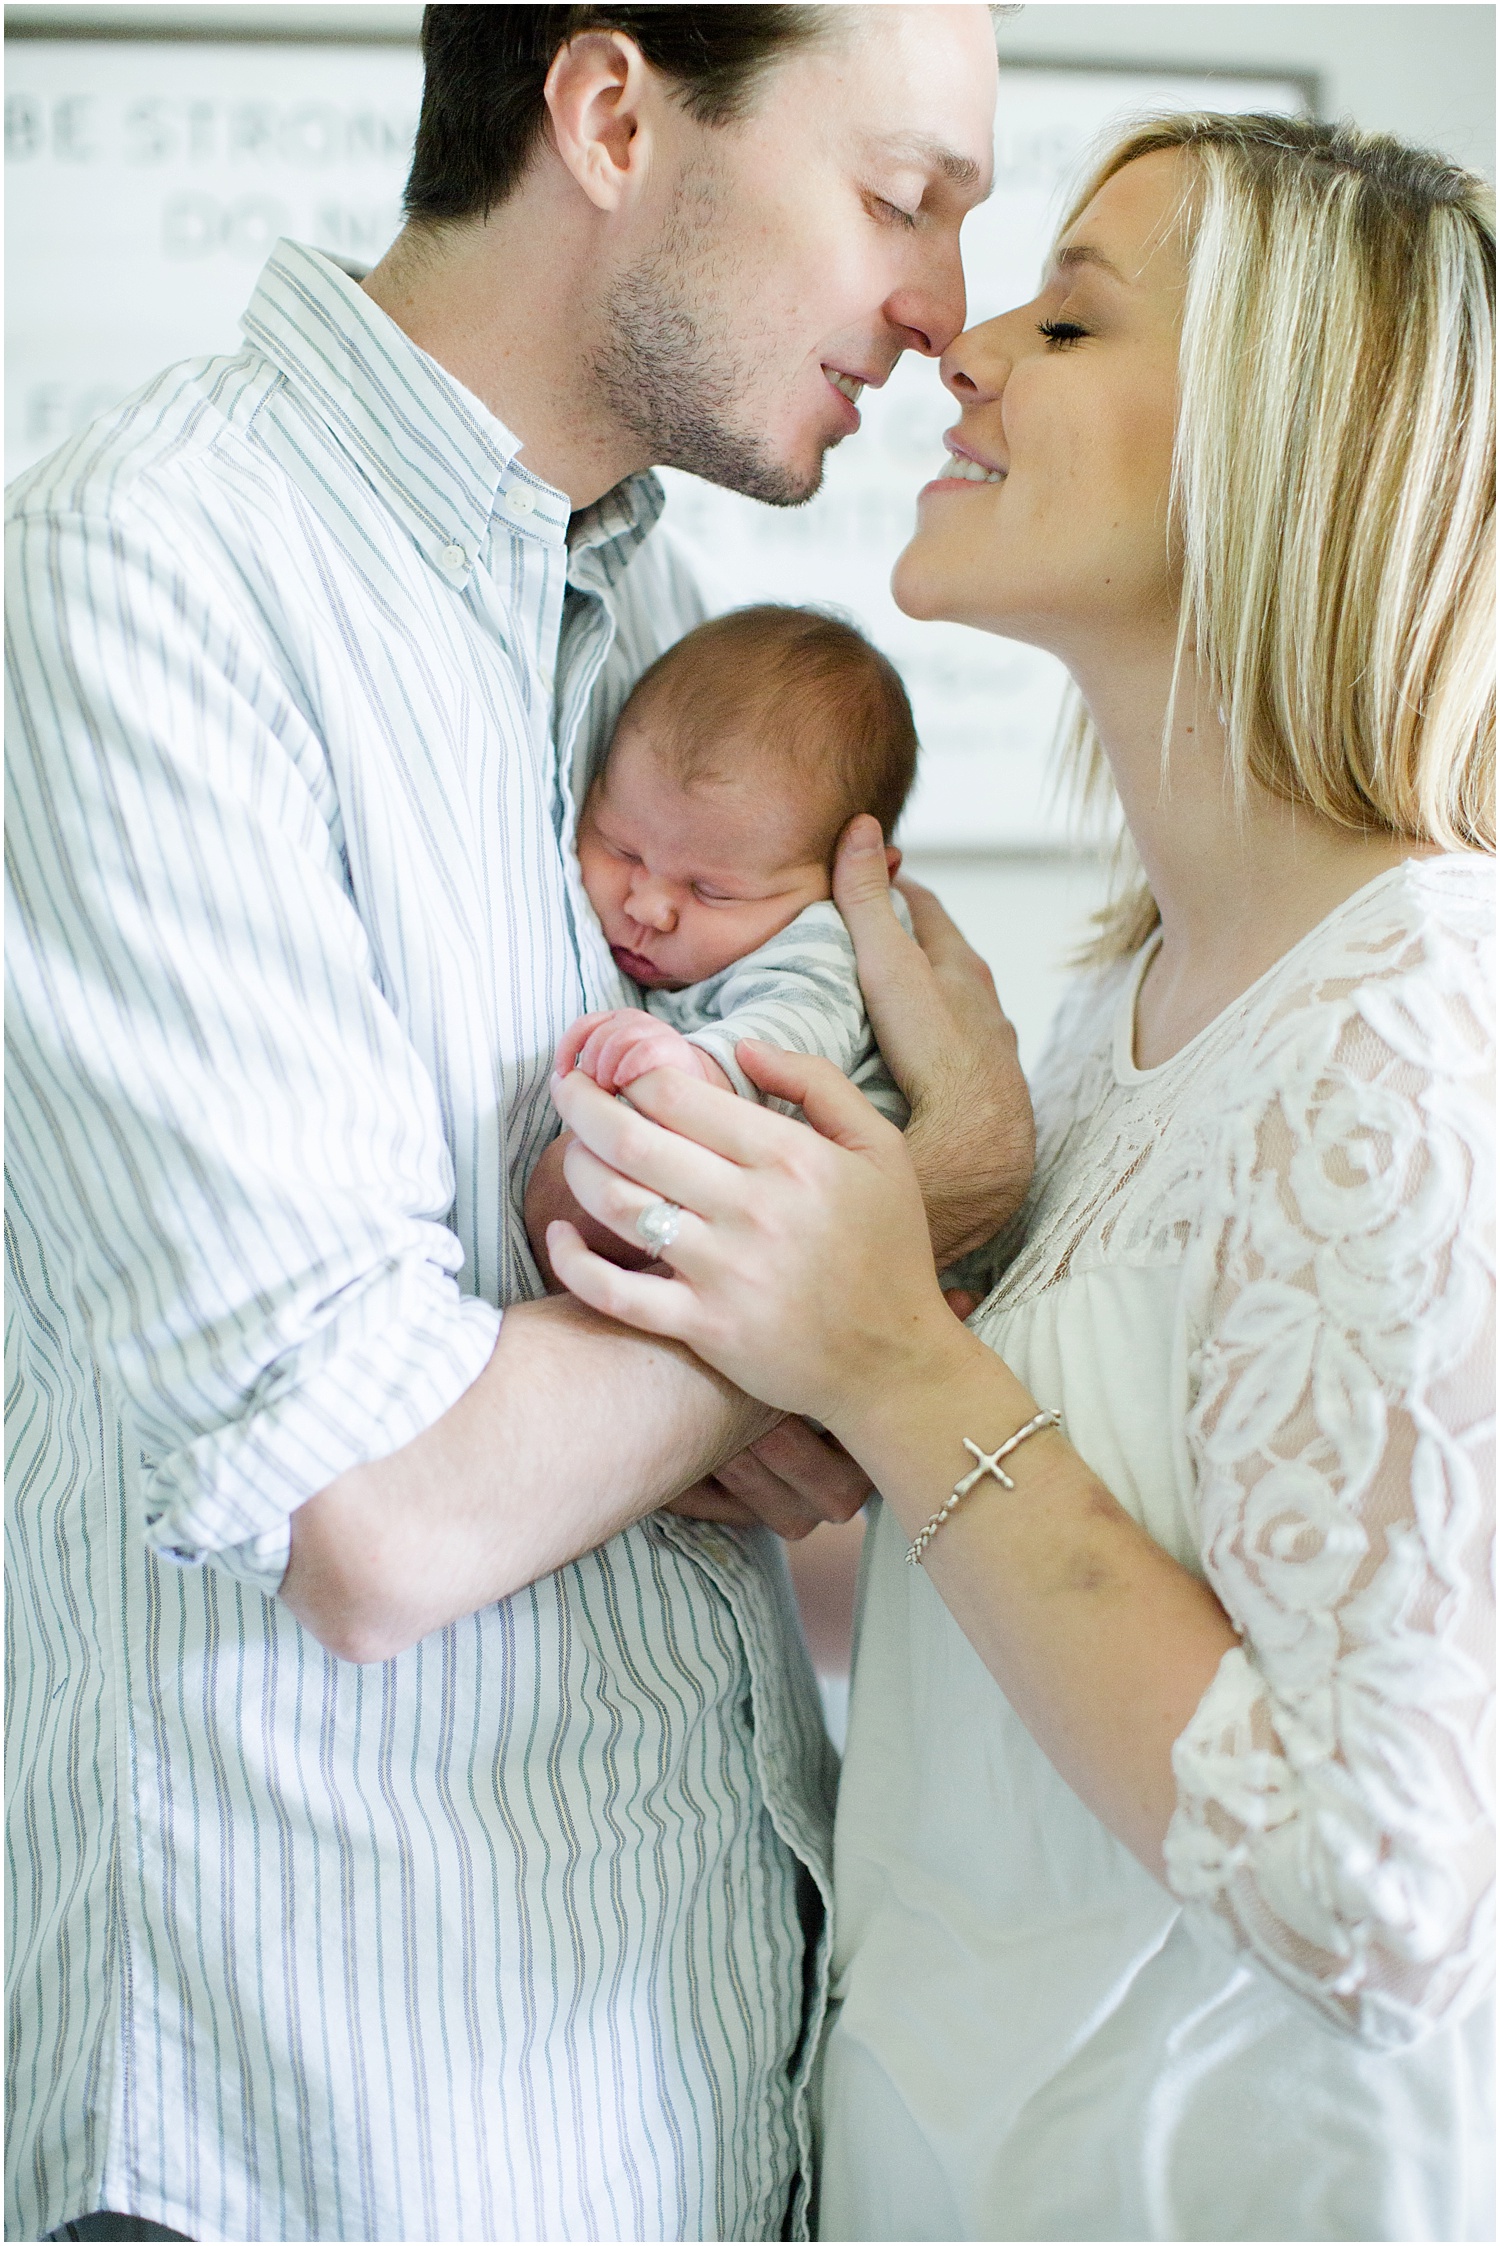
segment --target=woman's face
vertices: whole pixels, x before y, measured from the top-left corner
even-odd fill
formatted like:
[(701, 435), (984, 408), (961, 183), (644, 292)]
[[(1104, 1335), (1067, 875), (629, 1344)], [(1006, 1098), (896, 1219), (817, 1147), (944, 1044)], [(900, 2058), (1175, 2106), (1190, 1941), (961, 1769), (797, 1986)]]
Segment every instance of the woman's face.
[(1102, 187), (1061, 242), (1035, 301), (964, 333), (942, 355), (942, 379), (962, 406), (962, 419), (944, 438), (954, 464), (918, 497), (918, 529), (896, 564), (892, 586), (900, 608), (918, 618), (954, 620), (1047, 648), (1066, 659), (1144, 631), (1176, 630), (1177, 584), (1168, 538), (1168, 502), (1185, 266), (1177, 220), (1185, 176), (1176, 150), (1152, 153), (1127, 165)]

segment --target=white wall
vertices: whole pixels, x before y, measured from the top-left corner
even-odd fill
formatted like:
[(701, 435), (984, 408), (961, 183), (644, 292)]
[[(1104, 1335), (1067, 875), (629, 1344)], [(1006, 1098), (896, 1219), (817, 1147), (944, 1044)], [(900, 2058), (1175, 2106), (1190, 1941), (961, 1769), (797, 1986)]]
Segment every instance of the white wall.
[[(1321, 80), (1323, 113), (1432, 145), (1493, 177), (1495, 158), (1495, 9), (1487, 4), (1219, 5), (1190, 0), (1175, 5), (1072, 4), (1072, 0), (1029, 0), (1000, 25), (1000, 52), (1039, 59), (1312, 70)], [(55, 31), (102, 20), (188, 34), (200, 28), (308, 35), (330, 28), (378, 36), (414, 37), (422, 14), (417, 6), (373, 5), (93, 6), (64, 4), (7, 6), (7, 26), (43, 22)]]
[(931, 853), (907, 852), (903, 871), (933, 890), (992, 969), (1002, 1005), (1017, 1028), (1022, 1066), (1029, 1069), (1037, 1058), (1068, 974), (1068, 956), (1090, 935), (1090, 917), (1105, 900), (1106, 870), (1103, 860), (1090, 853), (1040, 852)]
[(999, 28), (1000, 56), (1133, 63), (1307, 70), (1318, 74), (1321, 113), (1430, 146), (1493, 178), (1495, 167), (1495, 9), (1489, 5), (1202, 5), (1074, 5), (1065, 0), (1031, 0)]
[[(1321, 80), (1323, 113), (1432, 145), (1493, 177), (1495, 158), (1495, 9), (1487, 4), (1219, 5), (1190, 0), (1175, 5), (1072, 4), (1072, 0), (1029, 0), (1000, 25), (1000, 52), (1039, 59), (1312, 70)], [(207, 24), (225, 30), (312, 34), (330, 28), (378, 36), (414, 37), (422, 14), (417, 6), (357, 5), (93, 6), (64, 4), (7, 6), (7, 26), (43, 22), (56, 31), (102, 19), (188, 34)]]

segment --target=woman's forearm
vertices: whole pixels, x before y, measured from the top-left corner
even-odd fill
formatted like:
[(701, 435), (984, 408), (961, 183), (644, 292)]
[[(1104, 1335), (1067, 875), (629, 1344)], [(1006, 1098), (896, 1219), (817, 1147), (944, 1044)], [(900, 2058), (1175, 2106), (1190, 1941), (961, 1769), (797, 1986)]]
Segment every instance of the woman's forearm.
[[(1237, 1634), (1210, 1589), (1162, 1551), (1128, 1515), (1057, 1430), (1043, 1429), (1002, 1463), (1014, 1490), (986, 1477), (971, 1490), (924, 1549), (921, 1562), (932, 1584), (1039, 1744), (1078, 1795), (1157, 1877), (1163, 1876), (1162, 1846), (1176, 1801), (1170, 1753)], [(910, 1543), (974, 1464), (963, 1437), (990, 1453), (1042, 1408), (997, 1356), (966, 1330), (954, 1329), (896, 1379), (865, 1395), (833, 1429), (874, 1481)]]

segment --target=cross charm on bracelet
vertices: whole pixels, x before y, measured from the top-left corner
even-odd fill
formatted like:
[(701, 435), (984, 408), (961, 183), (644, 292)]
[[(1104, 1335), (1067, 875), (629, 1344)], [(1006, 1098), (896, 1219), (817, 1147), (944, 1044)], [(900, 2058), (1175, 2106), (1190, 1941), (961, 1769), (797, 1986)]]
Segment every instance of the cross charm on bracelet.
[(1007, 1490), (1015, 1489), (1014, 1481), (1000, 1468), (999, 1461), (1045, 1427), (1061, 1425), (1061, 1414), (1054, 1409), (1044, 1409), (989, 1455), (969, 1437), (961, 1438), (963, 1446), (978, 1463), (972, 1471), (958, 1482), (947, 1500), (919, 1532), (908, 1548), (905, 1557), (907, 1565), (919, 1565), (926, 1547), (960, 1502), (979, 1481), (988, 1476)]
[(995, 1454), (985, 1454), (975, 1442), (965, 1436), (962, 1444), (978, 1462), (973, 1471), (959, 1481), (952, 1494), (954, 1500), (964, 1497), (985, 1475), (990, 1475), (1007, 1490), (1014, 1490), (1014, 1480), (998, 1465), (998, 1459), (1014, 1447), (1011, 1442), (998, 1446)]

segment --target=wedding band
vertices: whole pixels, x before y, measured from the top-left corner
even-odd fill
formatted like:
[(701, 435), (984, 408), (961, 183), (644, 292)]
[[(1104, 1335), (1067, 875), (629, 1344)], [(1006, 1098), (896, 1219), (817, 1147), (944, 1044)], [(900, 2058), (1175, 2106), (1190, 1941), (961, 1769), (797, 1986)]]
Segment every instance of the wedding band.
[(647, 1204), (638, 1214), (635, 1224), (636, 1236), (653, 1256), (660, 1257), (671, 1247), (679, 1231), (682, 1213), (680, 1205), (663, 1198)]

